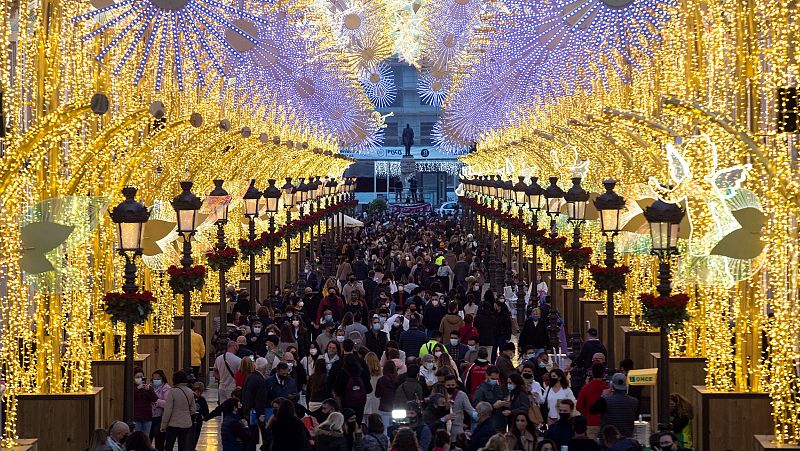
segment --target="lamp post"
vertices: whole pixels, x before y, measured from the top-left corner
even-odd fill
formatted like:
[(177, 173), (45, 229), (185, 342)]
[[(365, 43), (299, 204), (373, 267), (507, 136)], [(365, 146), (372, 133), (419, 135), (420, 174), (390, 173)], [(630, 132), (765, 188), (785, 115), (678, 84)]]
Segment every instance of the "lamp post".
[[(571, 245), (572, 249), (579, 249), (581, 246), (581, 228), (586, 219), (586, 208), (589, 198), (589, 194), (581, 185), (581, 177), (572, 177), (572, 185), (565, 195), (565, 199), (567, 206), (569, 219), (573, 226), (573, 241)], [(573, 285), (572, 289), (573, 301), (572, 307), (576, 310), (579, 306), (579, 281), (580, 269), (576, 266), (573, 270)], [(608, 333), (613, 335), (613, 332)], [(577, 314), (577, 311), (573, 313)]]
[[(126, 187), (121, 191), (126, 198), (110, 212), (111, 219), (116, 224), (117, 232), (117, 252), (125, 258), (123, 293), (134, 293), (138, 291), (136, 280), (137, 267), (135, 263), (135, 257), (142, 255), (143, 250), (141, 244), (144, 226), (148, 219), (150, 214), (147, 208), (141, 203), (135, 200), (137, 189), (133, 187)], [(123, 421), (128, 424), (133, 424), (133, 407), (134, 385), (133, 381), (134, 353), (133, 339), (134, 331), (134, 322), (125, 322), (125, 351), (124, 372)]]
[[(282, 187), (282, 198), (284, 206), (286, 210), (286, 223), (288, 229), (291, 223), (291, 210), (294, 208), (296, 200), (295, 187), (292, 183), (292, 177), (286, 177), (286, 182)], [(286, 240), (287, 254), (287, 261), (291, 262), (291, 236), (287, 232)], [(290, 264), (289, 273), (292, 270)], [(299, 272), (298, 277), (299, 279)]]
[[(190, 269), (193, 264), (191, 238), (196, 232), (197, 213), (201, 207), (202, 201), (190, 191), (194, 183), (190, 181), (181, 181), (182, 192), (172, 200), (172, 205), (177, 215), (177, 230), (183, 239), (183, 250), (181, 263), (184, 270)], [(184, 301), (183, 310), (183, 330), (184, 334), (183, 341), (184, 371), (191, 372), (191, 290), (186, 290), (183, 294)]]
[[(543, 193), (544, 191), (538, 183), (538, 177), (532, 177), (531, 182), (526, 191), (528, 208), (531, 210), (533, 230), (538, 229), (538, 212), (541, 210)], [(532, 242), (532, 269), (530, 272), (532, 281), (534, 285), (538, 284), (538, 269), (537, 242)]]
[[(597, 197), (594, 202), (595, 206), (600, 213), (600, 217), (601, 229), (606, 239), (605, 248), (605, 258), (604, 262), (607, 268), (613, 268), (616, 263), (615, 256), (614, 239), (618, 234), (620, 230), (620, 215), (625, 205), (625, 199), (614, 191), (616, 180), (607, 180), (603, 182), (606, 192)], [(615, 318), (614, 307), (614, 290), (608, 290), (606, 294), (607, 298), (607, 330), (613, 331)], [(614, 334), (611, 332), (607, 338), (608, 361), (610, 365), (614, 365), (616, 361), (614, 353)]]
[[(298, 207), (299, 213), (299, 218), (302, 219), (304, 215), (304, 209), (305, 199), (307, 192), (304, 178), (299, 178), (299, 182), (295, 194), (295, 201)], [(299, 241), (299, 251), (298, 274), (304, 273), (305, 269), (304, 260), (305, 260), (304, 237), (304, 231), (300, 234)]]
[[(325, 189), (326, 197), (326, 202), (330, 205), (334, 205), (337, 199), (339, 183), (337, 182), (335, 178), (331, 178), (326, 185)], [(333, 230), (331, 230), (328, 235), (332, 237), (328, 240), (331, 242), (332, 248), (335, 248), (337, 240), (338, 240), (336, 227), (332, 227)]]
[[(269, 179), (268, 182), (269, 186), (264, 191), (263, 195), (266, 200), (266, 211), (269, 217), (269, 234), (275, 234), (275, 215), (277, 214), (279, 207), (279, 201), (282, 196), (282, 191), (275, 186), (276, 180), (274, 179)], [(274, 291), (277, 286), (277, 271), (275, 261), (275, 243), (270, 241), (269, 245), (270, 249), (270, 293), (274, 292)]]
[[(517, 184), (515, 184), (513, 189), (515, 202), (518, 209), (518, 217), (520, 224), (524, 224), (524, 207), (527, 202), (527, 192), (528, 186), (524, 182), (524, 176), (519, 176)], [(521, 230), (517, 232), (518, 238), (518, 267), (519, 281), (522, 281), (524, 247), (524, 232)], [(517, 317), (519, 326), (522, 327), (525, 321), (525, 301), (523, 296), (517, 296)]]
[[(557, 185), (558, 177), (552, 175), (549, 179), (550, 185), (545, 189), (543, 194), (547, 201), (547, 213), (550, 218), (550, 232), (549, 236), (554, 239), (558, 237), (557, 226), (557, 217), (559, 216), (561, 203), (565, 195), (564, 191)], [(551, 300), (551, 313), (548, 317), (554, 317), (553, 313), (556, 305), (555, 294), (555, 289), (557, 274), (556, 268), (558, 252), (555, 248), (550, 251), (551, 261), (550, 267), (551, 277), (550, 284), (548, 292)], [(550, 334), (551, 345), (555, 348), (558, 342), (557, 334), (558, 329), (553, 322), (552, 318), (548, 318), (548, 330)]]
[[(255, 180), (253, 179), (243, 197), (245, 208), (245, 217), (249, 220), (248, 238), (251, 244), (255, 241), (256, 237), (255, 219), (258, 215), (260, 207), (260, 201), (262, 194), (255, 186)], [(249, 281), (250, 293), (251, 311), (255, 311), (257, 291), (255, 279), (255, 255), (251, 254), (249, 258)]]
[[(215, 187), (208, 196), (211, 197), (220, 197), (225, 198), (222, 203), (218, 203), (215, 208), (217, 231), (217, 242), (216, 247), (218, 251), (223, 251), (226, 247), (224, 226), (228, 223), (229, 204), (228, 193), (223, 187), (224, 180), (213, 180)], [(226, 296), (225, 290), (226, 286), (224, 269), (220, 269), (219, 274), (220, 308), (220, 321), (218, 330), (222, 330), (226, 322), (227, 315)]]
[[(678, 254), (677, 242), (680, 229), (680, 223), (685, 215), (685, 211), (677, 204), (665, 202), (659, 199), (644, 210), (644, 216), (648, 223), (652, 240), (651, 254), (657, 256), (659, 260), (659, 271), (658, 275), (659, 283), (656, 288), (660, 297), (668, 297), (672, 292), (671, 281), (670, 257)], [(660, 327), (660, 355), (658, 372), (659, 400), (658, 418), (660, 431), (669, 428), (669, 356), (668, 339), (669, 327), (663, 323)]]

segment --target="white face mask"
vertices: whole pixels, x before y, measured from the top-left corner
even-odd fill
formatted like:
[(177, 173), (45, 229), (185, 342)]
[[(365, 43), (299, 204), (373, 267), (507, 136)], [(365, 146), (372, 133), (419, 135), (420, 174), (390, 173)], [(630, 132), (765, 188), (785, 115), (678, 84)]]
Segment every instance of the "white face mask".
[(139, 385), (143, 383), (143, 378), (139, 377), (138, 377), (136, 378), (135, 379), (135, 384)]
[(292, 321), (293, 326), (295, 327), (299, 327), (300, 323), (300, 321), (299, 320), (296, 320)]
[(316, 356), (318, 352), (319, 351), (315, 348), (311, 348), (309, 352), (311, 356)]
[(439, 357), (441, 357), (442, 353), (442, 351), (436, 351), (434, 354), (434, 356), (438, 358)]

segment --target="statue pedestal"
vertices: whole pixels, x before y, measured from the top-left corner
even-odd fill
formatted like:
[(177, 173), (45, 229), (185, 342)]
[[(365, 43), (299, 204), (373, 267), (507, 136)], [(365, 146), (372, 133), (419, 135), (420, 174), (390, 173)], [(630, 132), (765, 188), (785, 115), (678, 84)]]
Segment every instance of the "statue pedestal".
[[(143, 334), (138, 336), (138, 348), (141, 353), (150, 355), (148, 364), (153, 371), (160, 369), (164, 371), (170, 381), (174, 373), (182, 368), (182, 342), (183, 332), (180, 330), (176, 330), (166, 334)], [(147, 374), (148, 380), (150, 379), (150, 374)]]
[(706, 390), (705, 386), (693, 386), (690, 401), (694, 408), (694, 417), (692, 424), (694, 449), (698, 451), (724, 451), (728, 450), (745, 451), (756, 450), (754, 436), (772, 433), (773, 429), (771, 400), (766, 393), (726, 392), (716, 392)]
[[(93, 360), (91, 369), (92, 373), (93, 384), (97, 387), (104, 387), (100, 394), (100, 414), (101, 424), (108, 425), (112, 422), (123, 418), (124, 382), (124, 360)], [(154, 368), (150, 368), (147, 362), (149, 355), (145, 354), (140, 354), (134, 358), (134, 368), (138, 367), (143, 369), (144, 373), (148, 380)]]
[(754, 435), (754, 451), (769, 451), (788, 450), (792, 450), (796, 451), (800, 450), (800, 445), (786, 444), (781, 445), (777, 444), (771, 442), (774, 437), (773, 435)]
[(37, 439), (36, 445), (44, 451), (54, 450), (63, 451), (83, 451), (87, 447), (92, 430), (99, 428), (108, 429), (109, 424), (103, 424), (100, 414), (101, 410), (101, 400), (100, 393), (103, 387), (95, 387), (92, 392), (84, 393), (54, 394), (22, 394), (18, 395), (17, 430), (20, 438)]
[(17, 442), (17, 446), (9, 448), (1, 448), (2, 451), (38, 451), (38, 439), (18, 439)]

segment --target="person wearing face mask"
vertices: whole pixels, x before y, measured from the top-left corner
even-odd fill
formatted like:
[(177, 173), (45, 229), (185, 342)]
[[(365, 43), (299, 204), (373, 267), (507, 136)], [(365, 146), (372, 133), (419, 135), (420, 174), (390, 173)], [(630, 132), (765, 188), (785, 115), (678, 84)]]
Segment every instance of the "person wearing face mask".
[(317, 310), (316, 319), (316, 323), (320, 324), (324, 318), (324, 322), (340, 322), (344, 311), (344, 301), (337, 293), (336, 288), (331, 287), (327, 296), (321, 301)]
[(307, 352), (305, 356), (301, 358), (300, 364), (304, 369), (309, 378), (314, 374), (314, 363), (317, 359), (321, 357), (319, 348), (318, 344), (314, 341), (309, 343), (309, 347)]
[(222, 404), (223, 419), (221, 430), (221, 442), (223, 451), (246, 451), (248, 443), (253, 439), (253, 434), (251, 434), (247, 421), (242, 413), (241, 404), (237, 398), (231, 398)]
[(537, 351), (542, 351), (549, 345), (549, 338), (546, 321), (542, 320), (540, 308), (536, 307), (531, 312), (524, 325), (519, 337), (519, 346), (522, 347), (530, 345)]
[[(160, 428), (166, 397), (172, 387), (168, 383), (167, 378), (163, 370), (158, 369), (151, 376), (152, 388), (158, 399), (152, 403), (152, 423), (150, 431), (150, 438), (155, 440), (155, 445), (157, 449), (163, 449), (165, 434), (160, 431)], [(231, 373), (231, 381), (234, 379)], [(238, 370), (238, 363), (236, 367)]]
[(464, 320), (459, 314), (459, 306), (457, 301), (451, 301), (447, 306), (447, 314), (442, 318), (438, 327), (443, 337), (449, 337), (452, 332), (456, 332), (457, 337), (459, 329), (464, 326)]
[(569, 383), (568, 379), (562, 370), (554, 367), (549, 373), (549, 377), (547, 383), (547, 389), (545, 390), (544, 401), (541, 406), (543, 417), (547, 411), (547, 421), (549, 425), (559, 420), (558, 401), (566, 399), (571, 400), (573, 409), (576, 401), (572, 391), (569, 387)]
[(306, 385), (308, 377), (307, 374), (302, 366), (298, 364), (296, 356), (294, 352), (287, 351), (284, 354), (283, 360), (287, 365), (289, 369), (289, 377), (295, 381), (295, 383), (299, 390)]
[(462, 363), (465, 361), (465, 357), (470, 348), (466, 345), (461, 343), (458, 331), (453, 329), (449, 334), (449, 339), (445, 346), (445, 350), (455, 361), (458, 368), (461, 368)]
[(345, 335), (350, 338), (353, 332), (357, 333), (359, 337), (360, 343), (365, 343), (365, 336), (368, 331), (368, 329), (365, 324), (365, 319), (370, 318), (365, 315), (367, 309), (359, 309), (351, 313), (352, 321), (347, 325), (343, 322), (345, 329)]
[(423, 412), (423, 419), (430, 429), (433, 434), (442, 429), (447, 430), (447, 426), (452, 420), (454, 416), (451, 411), (449, 403), (449, 398), (443, 394), (435, 393), (428, 398), (427, 406)]
[(530, 407), (530, 396), (527, 391), (525, 382), (520, 374), (513, 372), (508, 378), (506, 384), (507, 398), (509, 405), (503, 408), (502, 413), (506, 418), (509, 427), (513, 427), (514, 418), (519, 414), (527, 414)]
[(590, 408), (602, 395), (608, 389), (608, 385), (604, 379), (605, 374), (605, 370), (604, 366), (598, 364), (591, 367), (591, 373), (592, 379), (582, 387), (577, 398), (576, 408), (585, 415), (587, 422), (587, 435), (594, 439), (598, 437), (600, 431), (601, 415), (591, 413)]
[(355, 299), (362, 299), (365, 295), (365, 291), (361, 283), (357, 281), (355, 276), (351, 273), (348, 277), (347, 282), (343, 285), (342, 290), (342, 297), (350, 302), (353, 298), (354, 293), (355, 295)]
[(501, 351), (496, 360), (495, 364), (500, 372), (500, 381), (501, 387), (505, 387), (511, 374), (516, 372), (512, 360), (515, 353), (515, 345), (510, 342), (502, 345)]
[(400, 349), (404, 351), (407, 356), (419, 357), (420, 349), (425, 345), (428, 340), (426, 333), (422, 330), (421, 331), (419, 320), (414, 316), (409, 322), (409, 329), (404, 331), (399, 335), (399, 341)]
[(543, 403), (543, 392), (541, 384), (534, 378), (535, 363), (531, 361), (527, 361), (522, 365), (521, 372), (521, 376), (524, 382), (525, 382), (526, 390), (531, 396), (531, 402), (538, 405)]
[(464, 431), (463, 426), (466, 418), (470, 418), (474, 421), (477, 420), (477, 412), (470, 403), (469, 396), (463, 391), (458, 389), (457, 379), (455, 375), (451, 374), (444, 377), (444, 385), (451, 407), (452, 415), (452, 420), (450, 430), (452, 440), (455, 440), (458, 435)]
[(268, 335), (266, 338), (266, 347), (267, 351), (264, 357), (266, 358), (268, 364), (267, 371), (269, 375), (275, 367), (281, 360), (282, 353), (279, 347), (280, 340), (277, 336), (273, 335)]
[(270, 404), (277, 398), (284, 398), (293, 401), (298, 401), (298, 389), (295, 381), (290, 376), (289, 365), (285, 362), (280, 362), (276, 367), (275, 372), (272, 376), (268, 378), (266, 382), (267, 390), (267, 400)]
[(382, 355), (388, 341), (388, 334), (383, 331), (383, 325), (378, 317), (373, 317), (370, 324), (370, 329), (365, 334), (365, 344), (368, 349), (378, 355)]
[(442, 337), (441, 333), (437, 330), (433, 330), (428, 341), (420, 347), (418, 357), (422, 357), (428, 354), (432, 354), (436, 346), (441, 346), (443, 351), (445, 349), (441, 345), (441, 341)]
[(133, 403), (134, 402), (133, 412), (134, 428), (135, 431), (141, 431), (149, 435), (152, 423), (153, 416), (151, 405), (158, 400), (158, 398), (150, 385), (146, 384), (142, 368), (134, 368), (134, 382), (135, 386)]
[(266, 335), (261, 321), (254, 321), (252, 324), (251, 332), (245, 335), (247, 348), (257, 356), (265, 356), (267, 351), (266, 346)]
[(316, 340), (317, 345), (321, 350), (326, 348), (327, 344), (332, 341), (336, 341), (336, 335), (335, 331), (336, 327), (335, 323), (331, 322), (327, 323), (324, 323), (321, 328), (321, 332), (317, 335)]
[(479, 385), (472, 398), (472, 403), (476, 405), (481, 402), (488, 402), (493, 408), (492, 418), (494, 427), (496, 431), (505, 430), (507, 422), (503, 411), (508, 409), (510, 402), (506, 400), (499, 385), (499, 381), (500, 373), (496, 366), (491, 365), (486, 370), (486, 377), (483, 383)]
[(554, 441), (559, 449), (563, 446), (567, 446), (569, 442), (574, 436), (574, 428), (572, 418), (574, 414), (574, 404), (572, 400), (566, 399), (562, 399), (557, 403), (558, 415), (558, 420), (550, 425), (544, 437)]
[(535, 361), (536, 366), (534, 370), (534, 378), (538, 381), (545, 385), (546, 385), (549, 371), (552, 369), (552, 364), (550, 360), (549, 354), (545, 351), (541, 351), (537, 353)]

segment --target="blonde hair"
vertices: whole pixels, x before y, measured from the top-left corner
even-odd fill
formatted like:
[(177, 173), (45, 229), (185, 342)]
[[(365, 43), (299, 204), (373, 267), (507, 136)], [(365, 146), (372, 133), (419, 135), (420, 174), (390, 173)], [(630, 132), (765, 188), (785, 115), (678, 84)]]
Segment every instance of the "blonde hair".
[(383, 373), (380, 365), (380, 361), (377, 356), (374, 352), (368, 352), (364, 358), (368, 368), (371, 376), (379, 376)]
[(342, 414), (338, 412), (331, 412), (328, 416), (326, 420), (319, 424), (318, 428), (321, 429), (326, 425), (328, 430), (339, 432), (343, 432), (344, 418)]
[(244, 375), (248, 375), (254, 372), (255, 366), (253, 360), (248, 356), (241, 360), (239, 371)]
[(509, 451), (507, 440), (503, 434), (498, 433), (498, 434), (493, 435), (482, 449), (482, 450), (487, 451)]

